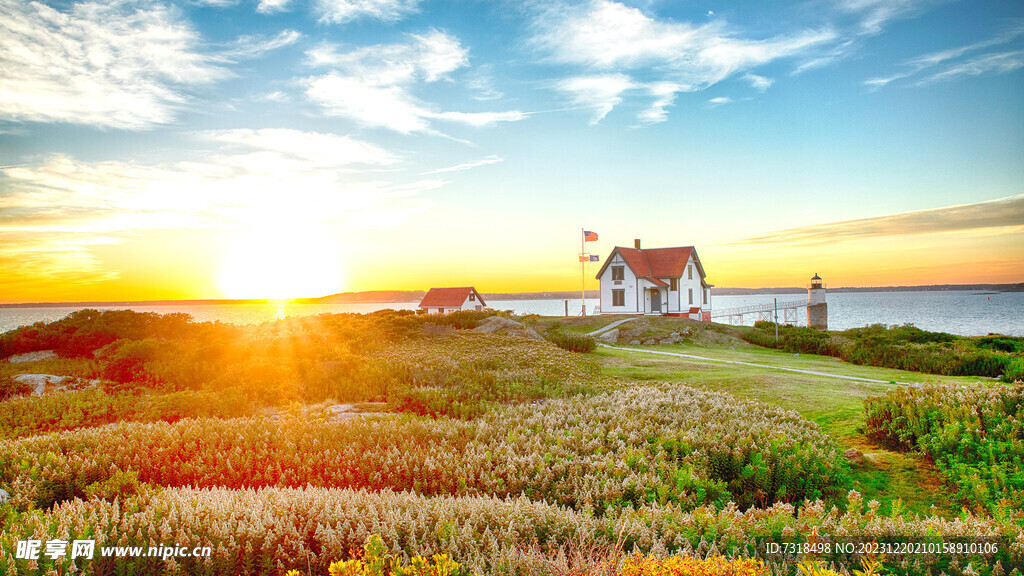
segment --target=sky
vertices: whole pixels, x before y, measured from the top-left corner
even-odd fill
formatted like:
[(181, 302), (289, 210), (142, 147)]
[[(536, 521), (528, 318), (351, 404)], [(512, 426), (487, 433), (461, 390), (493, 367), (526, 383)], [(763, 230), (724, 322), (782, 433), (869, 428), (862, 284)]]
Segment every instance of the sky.
[[(0, 302), (315, 297), (339, 292), (475, 285), (482, 293), (579, 289), (582, 229), (599, 234), (585, 249), (603, 259), (617, 246), (696, 246), (710, 283), (722, 287), (804, 286), (816, 272), (832, 287), (1024, 282), (1024, 5), (1018, 0), (588, 1), (478, 0), (234, 0), (55, 2), (0, 1)], [(586, 288), (597, 288), (598, 262), (586, 268)]]

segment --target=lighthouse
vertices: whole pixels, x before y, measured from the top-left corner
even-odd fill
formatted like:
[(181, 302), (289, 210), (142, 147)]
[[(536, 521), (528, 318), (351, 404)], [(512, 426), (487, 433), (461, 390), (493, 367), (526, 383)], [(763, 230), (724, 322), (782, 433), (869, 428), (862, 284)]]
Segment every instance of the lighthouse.
[(811, 281), (808, 291), (807, 318), (807, 326), (824, 330), (827, 330), (827, 304), (825, 298), (825, 290), (822, 278), (815, 274)]

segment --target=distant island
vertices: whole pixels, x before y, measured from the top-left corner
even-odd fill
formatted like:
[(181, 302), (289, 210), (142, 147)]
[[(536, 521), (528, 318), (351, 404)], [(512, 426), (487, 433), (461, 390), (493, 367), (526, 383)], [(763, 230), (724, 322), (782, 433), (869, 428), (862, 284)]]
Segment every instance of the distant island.
[[(0, 304), (0, 308), (72, 307), (77, 308), (129, 306), (247, 305), (262, 305), (275, 301), (266, 299), (196, 299), (188, 300), (104, 301), (15, 303)], [(289, 299), (290, 303), (303, 304), (382, 303), (402, 303), (419, 302), (426, 292), (421, 290), (413, 291), (380, 290), (372, 291), (338, 293), (322, 297)], [(972, 284), (871, 287), (844, 287), (827, 289), (832, 293), (930, 291), (974, 291), (988, 293), (1011, 292), (1024, 292), (1024, 283), (1010, 284)], [(481, 293), (485, 300), (503, 301), (512, 300), (562, 300), (579, 298), (580, 291), (545, 291), (541, 292), (502, 293)], [(716, 296), (767, 294), (806, 294), (808, 289), (799, 287), (747, 288), (714, 287), (711, 293)], [(587, 299), (597, 299), (600, 295), (598, 290), (586, 290)]]

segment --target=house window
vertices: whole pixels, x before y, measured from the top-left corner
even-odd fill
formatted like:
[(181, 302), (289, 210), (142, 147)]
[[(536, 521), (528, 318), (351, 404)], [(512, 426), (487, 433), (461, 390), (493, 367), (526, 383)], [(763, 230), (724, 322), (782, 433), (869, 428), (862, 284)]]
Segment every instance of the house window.
[(692, 288), (688, 290), (689, 302), (690, 305), (692, 306), (694, 302), (693, 295), (693, 290)]
[(624, 280), (624, 266), (614, 266), (611, 268), (612, 272), (612, 281), (620, 281)]
[(475, 294), (471, 292), (469, 295), (469, 301), (475, 301)]
[(693, 267), (694, 266), (690, 265), (688, 267), (688, 279), (693, 279)]
[(624, 306), (624, 289), (616, 289), (612, 291), (612, 306)]
[(703, 291), (703, 304), (705, 304), (705, 306), (708, 302), (708, 289), (705, 288)]
[(670, 290), (673, 291), (677, 291), (678, 289), (678, 279), (676, 278), (671, 278), (670, 283)]

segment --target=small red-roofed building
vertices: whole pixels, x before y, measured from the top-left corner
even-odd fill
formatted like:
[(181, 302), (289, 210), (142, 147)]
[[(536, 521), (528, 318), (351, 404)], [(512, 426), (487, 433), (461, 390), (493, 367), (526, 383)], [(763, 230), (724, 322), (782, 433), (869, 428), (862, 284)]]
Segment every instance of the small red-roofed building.
[(699, 320), (710, 320), (711, 304), (711, 284), (707, 283), (705, 271), (693, 246), (641, 249), (640, 240), (636, 240), (633, 248), (616, 246), (606, 259), (596, 278), (600, 281), (600, 301), (599, 308), (601, 314), (649, 314), (686, 317)]
[(482, 310), (486, 305), (481, 295), (472, 287), (453, 287), (451, 288), (431, 288), (420, 302), (419, 307), (429, 313), (443, 314), (463, 310)]

